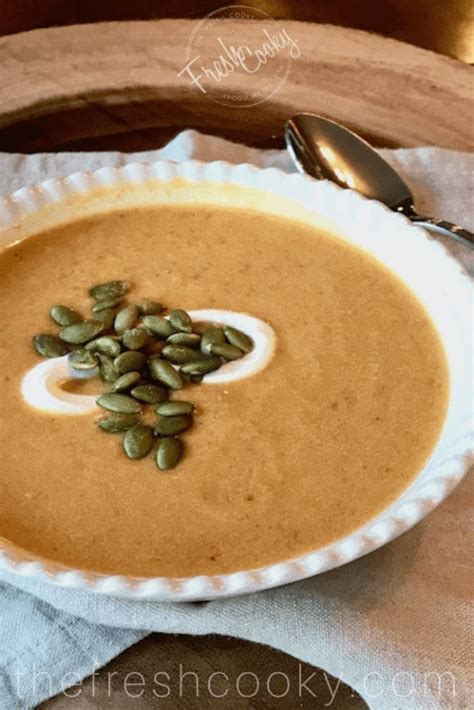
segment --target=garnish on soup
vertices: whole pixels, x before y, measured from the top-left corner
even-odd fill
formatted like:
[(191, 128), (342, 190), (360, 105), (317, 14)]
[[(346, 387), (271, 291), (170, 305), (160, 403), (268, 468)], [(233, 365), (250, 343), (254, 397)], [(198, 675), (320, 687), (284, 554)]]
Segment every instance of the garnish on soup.
[[(178, 464), (185, 449), (179, 435), (192, 425), (195, 408), (192, 402), (172, 399), (173, 394), (189, 384), (200, 384), (205, 375), (219, 369), (223, 364), (242, 358), (253, 350), (253, 342), (246, 334), (232, 327), (209, 325), (199, 330), (187, 312), (181, 309), (171, 310), (165, 318), (162, 314), (166, 309), (161, 303), (149, 300), (135, 304), (124, 302), (131, 285), (127, 281), (116, 280), (90, 287), (89, 294), (94, 300), (90, 319), (85, 319), (73, 309), (59, 304), (50, 309), (50, 317), (61, 328), (57, 334), (42, 333), (34, 336), (33, 344), (38, 354), (49, 359), (68, 355), (68, 365), (77, 376), (97, 376), (108, 389), (96, 398), (96, 403), (108, 413), (95, 421), (103, 432), (123, 434), (123, 450), (128, 458), (140, 460), (152, 452), (159, 470), (170, 470)], [(141, 415), (146, 414), (147, 407), (153, 407), (157, 420), (153, 426), (140, 419)]]

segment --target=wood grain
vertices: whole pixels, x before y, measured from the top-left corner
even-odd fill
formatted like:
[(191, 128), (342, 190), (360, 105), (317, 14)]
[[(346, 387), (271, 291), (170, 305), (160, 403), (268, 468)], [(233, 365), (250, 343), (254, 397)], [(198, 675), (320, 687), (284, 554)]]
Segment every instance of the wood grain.
[[(186, 62), (185, 49), (196, 20), (161, 20), (145, 22), (117, 22), (44, 29), (2, 38), (0, 42), (0, 150), (52, 150), (85, 139), (144, 130), (165, 130), (194, 127), (256, 143), (281, 135), (283, 122), (289, 115), (301, 111), (320, 112), (376, 139), (377, 144), (411, 146), (429, 143), (452, 149), (473, 150), (474, 144), (471, 119), (473, 100), (471, 69), (457, 61), (393, 40), (346, 28), (279, 20), (277, 24), (297, 41), (302, 55), (292, 62), (290, 75), (278, 91), (257, 107), (238, 108), (215, 101), (230, 90), (244, 92), (257, 100), (264, 78), (237, 72), (220, 82), (212, 93), (204, 94), (184, 76), (177, 76)], [(257, 43), (262, 34), (262, 22), (228, 20), (219, 23), (219, 34), (226, 43)]]
[[(372, 0), (358, 0), (352, 3), (345, 0), (321, 0), (317, 2), (288, 0), (245, 0), (245, 5), (263, 8), (275, 19), (296, 20), (333, 24), (375, 32), (469, 62), (474, 63), (474, 57), (472, 0), (445, 0), (441, 3), (430, 0), (393, 0), (377, 3)], [(87, 23), (101, 21), (197, 17), (202, 17), (214, 9), (226, 4), (220, 0), (135, 0), (44, 0), (3, 0), (0, 4), (0, 34), (4, 35), (43, 27)]]
[(218, 636), (193, 637), (153, 634), (113, 660), (94, 677), (87, 680), (39, 706), (44, 710), (125, 710), (158, 708), (164, 710), (315, 710), (327, 707), (331, 710), (366, 710), (367, 706), (362, 699), (343, 682), (307, 664), (269, 647), (237, 639)]

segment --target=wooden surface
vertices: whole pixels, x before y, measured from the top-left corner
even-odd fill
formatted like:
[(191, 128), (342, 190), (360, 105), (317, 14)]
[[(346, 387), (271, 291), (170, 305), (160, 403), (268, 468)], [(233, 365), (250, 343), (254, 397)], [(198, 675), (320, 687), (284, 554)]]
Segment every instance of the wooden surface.
[[(0, 150), (31, 151), (97, 146), (103, 136), (128, 136), (139, 133), (142, 147), (155, 147), (184, 126), (204, 129), (239, 140), (263, 145), (281, 137), (283, 121), (298, 111), (315, 111), (337, 119), (384, 145), (405, 145), (434, 144), (449, 148), (468, 150), (474, 147), (471, 119), (473, 103), (471, 68), (458, 62), (396, 41), (344, 28), (285, 21), (270, 25), (285, 30), (297, 43), (302, 55), (292, 61), (289, 76), (275, 93), (257, 106), (242, 107), (224, 104), (228, 92), (244, 92), (248, 104), (268, 91), (269, 76), (263, 71), (250, 76), (238, 70), (214, 84), (206, 94), (191, 84), (187, 75), (177, 76), (186, 64), (186, 47), (196, 22), (188, 20), (165, 20), (153, 22), (112, 23), (45, 29), (3, 38), (0, 44)], [(262, 40), (262, 22), (251, 20), (224, 20), (219, 23), (219, 36), (229, 45), (245, 38), (245, 43), (256, 47)], [(210, 63), (215, 56), (216, 47), (211, 31), (201, 52)]]
[[(131, 710), (135, 708), (167, 710), (317, 710), (327, 707), (331, 710), (363, 710), (367, 707), (357, 694), (337, 679), (291, 657), (267, 647), (235, 639), (218, 636), (197, 637), (154, 634), (112, 661), (94, 680), (90, 678), (80, 685), (69, 690), (69, 697), (62, 695), (42, 704), (43, 710)], [(168, 687), (157, 685), (154, 675), (162, 673), (157, 679)], [(163, 696), (169, 691), (168, 697), (158, 697), (153, 691)], [(197, 674), (185, 676), (189, 672)]]
[[(301, 0), (244, 0), (244, 5), (262, 8), (275, 19), (290, 19), (333, 24), (376, 32), (468, 62), (474, 63), (474, 14), (472, 0), (393, 0), (376, 2), (372, 0)], [(114, 20), (149, 19), (185, 17), (191, 18), (202, 17), (215, 8), (228, 4), (219, 0), (132, 0), (27, 0), (3, 0), (0, 4), (0, 34), (15, 33), (40, 27)]]

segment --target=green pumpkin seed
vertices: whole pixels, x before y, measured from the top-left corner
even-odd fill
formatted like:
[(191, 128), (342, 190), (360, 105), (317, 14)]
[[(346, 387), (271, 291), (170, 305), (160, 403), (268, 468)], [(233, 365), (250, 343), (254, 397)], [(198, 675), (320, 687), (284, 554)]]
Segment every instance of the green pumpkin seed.
[(174, 390), (181, 389), (183, 385), (182, 379), (179, 373), (174, 369), (170, 363), (156, 356), (149, 359), (148, 366), (152, 378), (160, 382), (166, 386)]
[(129, 329), (133, 327), (138, 317), (138, 309), (136, 305), (132, 304), (120, 310), (115, 317), (114, 324), (115, 331), (118, 333), (122, 333)]
[(144, 402), (152, 404), (164, 402), (168, 399), (168, 391), (163, 387), (150, 384), (143, 384), (133, 388), (130, 393), (134, 398)]
[(142, 321), (145, 328), (152, 334), (158, 336), (165, 339), (177, 331), (171, 324), (168, 320), (160, 316), (154, 315), (145, 316)]
[(89, 320), (78, 323), (62, 328), (59, 332), (59, 337), (64, 341), (73, 344), (83, 344), (95, 338), (103, 329), (103, 325), (101, 322), (93, 320)]
[(186, 333), (192, 333), (192, 322), (191, 318), (187, 312), (179, 309), (175, 309), (170, 312), (169, 317), (169, 321), (175, 330)]
[(173, 438), (165, 438), (160, 441), (156, 450), (155, 459), (157, 467), (161, 470), (169, 470), (174, 468), (178, 464), (182, 457), (183, 453), (183, 446), (182, 441), (178, 438)]
[(46, 358), (52, 358), (64, 356), (68, 352), (68, 348), (66, 344), (60, 340), (57, 336), (49, 334), (38, 334), (33, 337), (33, 345), (37, 353)]
[(119, 392), (124, 391), (132, 387), (138, 383), (141, 377), (140, 373), (135, 371), (130, 371), (118, 377), (112, 385), (110, 389), (111, 392)]
[(98, 301), (104, 300), (110, 298), (115, 298), (122, 297), (126, 294), (130, 287), (130, 285), (127, 281), (117, 280), (99, 284), (97, 284), (89, 290), (89, 295)]
[(182, 364), (196, 359), (197, 355), (196, 351), (186, 346), (172, 345), (166, 345), (163, 349), (162, 354), (165, 358), (176, 364)]
[[(167, 389), (180, 390), (185, 382), (199, 383), (207, 373), (219, 369), (225, 360), (230, 361), (240, 358), (253, 348), (252, 340), (244, 333), (234, 328), (213, 326), (207, 327), (201, 334), (193, 332), (193, 324), (190, 315), (182, 309), (173, 309), (167, 318), (158, 315), (164, 308), (160, 303), (145, 299), (137, 305), (131, 304), (116, 310), (129, 288), (127, 281), (112, 281), (94, 286), (89, 292), (96, 302), (92, 307), (93, 319), (83, 321), (78, 313), (66, 306), (56, 305), (50, 309), (51, 318), (62, 327), (58, 337), (50, 334), (39, 334), (32, 339), (37, 352), (47, 357), (59, 357), (71, 350), (68, 360), (70, 366), (79, 371), (90, 371), (98, 367), (102, 380), (111, 386), (110, 391), (96, 398), (96, 403), (110, 413), (96, 421), (97, 427), (107, 432), (124, 432), (123, 449), (130, 459), (141, 459), (153, 449), (155, 434), (163, 438), (159, 441), (155, 456), (156, 463), (160, 470), (170, 469), (177, 465), (183, 454), (183, 443), (175, 436), (192, 425), (194, 405), (187, 401), (168, 401), (169, 393)], [(138, 415), (143, 407), (142, 403), (154, 404), (158, 420), (154, 429), (140, 422)], [(161, 384), (152, 384), (146, 381), (148, 375), (141, 373), (148, 361), (149, 376)], [(141, 315), (143, 327), (134, 325)], [(105, 331), (113, 331), (110, 335), (97, 336)], [(181, 366), (178, 372), (171, 363)]]
[(189, 414), (193, 413), (194, 407), (193, 403), (187, 401), (183, 401), (173, 400), (173, 401), (161, 403), (155, 408), (155, 412), (159, 415), (164, 416), (175, 416)]
[(128, 351), (120, 354), (114, 361), (114, 365), (118, 372), (121, 374), (131, 371), (140, 371), (144, 366), (146, 362), (146, 357), (143, 353), (136, 351)]
[(103, 331), (108, 331), (112, 329), (115, 316), (115, 311), (112, 309), (108, 309), (94, 314), (94, 319), (102, 323), (103, 327)]
[(244, 353), (237, 347), (227, 343), (222, 344), (215, 344), (211, 346), (211, 352), (215, 355), (223, 358), (229, 361), (240, 359)]
[(50, 315), (53, 320), (59, 325), (65, 327), (82, 321), (82, 317), (78, 313), (72, 309), (66, 306), (62, 305), (54, 305), (50, 310)]
[(99, 362), (96, 356), (91, 352), (83, 348), (79, 348), (68, 355), (68, 364), (72, 369), (82, 371), (92, 370), (98, 367)]
[(96, 420), (96, 425), (102, 430), (109, 433), (116, 433), (126, 431), (138, 422), (138, 416), (134, 414), (127, 414), (113, 413)]
[(130, 350), (137, 350), (143, 347), (147, 341), (149, 336), (147, 331), (143, 328), (138, 327), (125, 331), (122, 336), (122, 342), (125, 347)]
[(141, 423), (136, 424), (125, 433), (123, 440), (123, 448), (128, 458), (136, 460), (144, 458), (152, 450), (154, 443), (153, 429)]
[(102, 311), (115, 308), (119, 306), (123, 302), (123, 298), (119, 297), (112, 297), (96, 302), (91, 308), (91, 310), (94, 315)]
[(143, 300), (137, 304), (138, 309), (140, 315), (155, 315), (163, 311), (165, 307), (161, 303), (148, 300)]
[(120, 342), (116, 338), (109, 336), (102, 336), (89, 342), (85, 346), (86, 350), (95, 351), (99, 352), (102, 354), (107, 355), (113, 358), (117, 357), (121, 351), (121, 347)]
[(222, 366), (222, 362), (219, 357), (211, 356), (205, 359), (199, 359), (183, 364), (180, 368), (180, 372), (189, 375), (203, 375), (218, 369)]
[(211, 349), (214, 344), (221, 344), (225, 343), (225, 337), (223, 328), (217, 327), (208, 327), (204, 332), (201, 339), (201, 343), (200, 347), (202, 352), (207, 354), (211, 354)]
[(240, 349), (245, 353), (249, 353), (253, 348), (253, 342), (247, 335), (240, 331), (234, 328), (230, 327), (224, 327), (224, 333), (227, 340), (230, 344)]
[(105, 393), (96, 398), (96, 403), (101, 407), (109, 411), (127, 414), (138, 414), (141, 410), (141, 404), (127, 395), (115, 393)]
[(102, 381), (108, 384), (111, 384), (117, 380), (119, 376), (119, 372), (115, 367), (112, 359), (106, 355), (100, 354), (98, 355), (100, 363), (99, 373)]
[(201, 341), (201, 336), (196, 333), (175, 333), (167, 338), (167, 343), (174, 345), (181, 345), (196, 349), (200, 347), (199, 346)]
[(191, 416), (187, 415), (180, 415), (178, 416), (160, 416), (154, 430), (155, 434), (162, 436), (173, 436), (189, 428), (192, 424), (193, 420)]

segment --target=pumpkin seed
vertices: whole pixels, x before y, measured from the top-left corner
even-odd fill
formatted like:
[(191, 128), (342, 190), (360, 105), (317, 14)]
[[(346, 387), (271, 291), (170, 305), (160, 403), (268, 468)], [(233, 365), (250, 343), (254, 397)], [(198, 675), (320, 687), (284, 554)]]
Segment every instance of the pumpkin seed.
[(112, 309), (108, 309), (94, 314), (94, 319), (102, 323), (103, 327), (103, 331), (107, 331), (112, 329), (113, 324), (115, 316), (115, 311)]
[(137, 350), (144, 346), (149, 336), (147, 331), (143, 328), (138, 327), (125, 331), (122, 336), (122, 342), (124, 346), (130, 350)]
[(179, 309), (175, 309), (170, 312), (169, 317), (169, 321), (175, 330), (186, 333), (192, 333), (192, 322), (191, 318), (187, 312)]
[(207, 354), (211, 354), (211, 349), (214, 344), (221, 344), (225, 343), (225, 337), (223, 328), (217, 327), (208, 327), (204, 332), (201, 339), (201, 343), (200, 348), (202, 352)]
[(184, 381), (188, 383), (196, 384), (200, 384), (203, 380), (204, 379), (204, 375), (192, 375), (181, 372), (181, 375)]
[(105, 432), (114, 433), (125, 431), (138, 422), (138, 416), (134, 414), (127, 414), (113, 413), (96, 420), (96, 425)]
[(68, 355), (68, 363), (70, 367), (76, 370), (83, 371), (91, 370), (97, 368), (99, 363), (97, 357), (91, 352), (83, 348), (79, 348)]
[(102, 381), (108, 384), (111, 384), (116, 381), (119, 376), (119, 373), (114, 364), (113, 360), (107, 355), (100, 354), (98, 355), (100, 363), (99, 373)]
[(50, 315), (53, 320), (59, 325), (65, 327), (73, 324), (82, 321), (82, 317), (78, 313), (72, 309), (66, 306), (62, 305), (54, 305), (50, 310)]
[(155, 315), (163, 311), (165, 307), (161, 303), (148, 300), (143, 300), (137, 304), (138, 309), (140, 315)]
[(156, 450), (155, 459), (157, 467), (161, 470), (169, 470), (174, 468), (178, 464), (182, 457), (183, 453), (183, 446), (182, 441), (178, 438), (173, 438), (165, 438), (160, 441)]
[(116, 393), (105, 393), (96, 398), (96, 403), (101, 407), (109, 411), (127, 414), (138, 414), (141, 410), (141, 404), (127, 395)]
[(159, 415), (164, 416), (175, 416), (189, 414), (193, 412), (194, 407), (193, 403), (187, 401), (183, 401), (173, 400), (175, 401), (165, 402), (160, 404), (155, 408), (155, 412)]
[(123, 448), (129, 459), (141, 459), (148, 455), (153, 446), (154, 442), (153, 430), (148, 426), (141, 423), (137, 423), (126, 432), (123, 439)]
[(70, 325), (63, 328), (59, 331), (59, 337), (64, 341), (73, 344), (83, 344), (95, 338), (103, 329), (103, 325), (101, 322), (94, 320), (87, 320), (82, 322)]
[(156, 356), (149, 358), (148, 367), (152, 378), (160, 382), (166, 386), (174, 390), (181, 389), (183, 385), (182, 379), (179, 373), (174, 369), (170, 363)]
[(253, 343), (251, 339), (244, 333), (237, 329), (230, 327), (224, 327), (224, 333), (227, 340), (230, 344), (240, 349), (245, 353), (249, 353), (253, 348)]
[(205, 359), (199, 359), (183, 364), (180, 368), (180, 372), (189, 375), (203, 375), (220, 368), (222, 364), (221, 358), (215, 356), (211, 356)]
[(95, 314), (108, 309), (112, 309), (118, 307), (123, 301), (123, 297), (111, 297), (98, 301), (92, 305), (91, 310), (93, 314)]
[(119, 376), (112, 385), (110, 389), (111, 392), (120, 392), (128, 389), (132, 387), (138, 383), (141, 376), (139, 372), (131, 371)]
[(182, 364), (196, 359), (197, 355), (196, 351), (186, 346), (172, 345), (166, 345), (163, 349), (162, 354), (165, 358), (176, 364)]
[(88, 350), (100, 352), (102, 354), (107, 355), (113, 358), (117, 357), (121, 351), (121, 347), (120, 342), (116, 338), (109, 336), (102, 336), (98, 338), (88, 342), (85, 347), (87, 351)]
[(142, 321), (145, 328), (152, 334), (158, 336), (162, 338), (166, 338), (176, 332), (175, 328), (172, 325), (168, 320), (160, 316), (154, 315), (145, 316)]
[(154, 430), (155, 434), (162, 436), (173, 436), (189, 428), (193, 421), (192, 417), (188, 415), (181, 415), (177, 416), (160, 416)]
[(168, 391), (163, 387), (157, 385), (147, 384), (143, 384), (133, 388), (130, 393), (134, 398), (144, 402), (152, 404), (164, 402), (168, 399)]
[[(178, 400), (168, 401), (169, 389), (180, 390), (185, 382), (200, 383), (206, 374), (218, 369), (226, 361), (236, 360), (252, 350), (253, 342), (246, 334), (232, 327), (198, 324), (195, 333), (190, 315), (182, 309), (173, 309), (167, 319), (159, 315), (165, 308), (158, 302), (145, 299), (137, 305), (131, 304), (120, 307), (129, 288), (128, 281), (112, 281), (93, 286), (88, 293), (96, 300), (91, 308), (93, 319), (83, 321), (77, 312), (65, 305), (54, 305), (50, 310), (51, 318), (62, 327), (58, 335), (42, 334), (34, 336), (33, 343), (38, 353), (47, 357), (58, 357), (70, 352), (68, 360), (70, 366), (78, 371), (75, 376), (91, 376), (93, 369), (99, 367), (100, 378), (110, 386), (110, 391), (97, 397), (95, 402), (109, 413), (96, 421), (96, 425), (105, 432), (124, 432), (123, 449), (130, 459), (141, 459), (153, 449), (155, 435), (160, 436), (155, 455), (156, 465), (162, 470), (174, 468), (182, 457), (184, 444), (175, 436), (192, 425), (194, 405), (190, 401)], [(158, 420), (154, 429), (138, 420), (143, 404), (154, 404)], [(144, 369), (146, 364), (151, 378), (160, 384), (151, 384)], [(134, 324), (142, 316), (142, 326)], [(172, 364), (180, 366), (179, 372)]]
[(33, 337), (33, 344), (36, 352), (44, 357), (52, 358), (64, 356), (68, 352), (68, 348), (66, 344), (60, 340), (57, 336), (49, 334), (38, 334)]
[(127, 281), (119, 280), (114, 280), (109, 282), (98, 284), (89, 289), (89, 295), (97, 301), (104, 300), (108, 298), (116, 298), (124, 296), (129, 289), (130, 285)]
[(244, 353), (237, 347), (227, 343), (222, 344), (215, 344), (211, 346), (211, 350), (212, 354), (219, 356), (229, 361), (236, 360), (242, 357)]
[(119, 311), (115, 317), (114, 324), (115, 331), (118, 333), (122, 333), (131, 328), (132, 328), (138, 317), (138, 309), (136, 305), (132, 304), (123, 308)]
[(143, 353), (136, 351), (127, 351), (120, 354), (114, 361), (114, 365), (118, 372), (121, 374), (131, 371), (138, 371), (142, 369), (146, 362), (146, 357)]
[(181, 345), (196, 349), (199, 347), (201, 340), (201, 336), (196, 333), (175, 333), (167, 338), (167, 343), (174, 345)]

